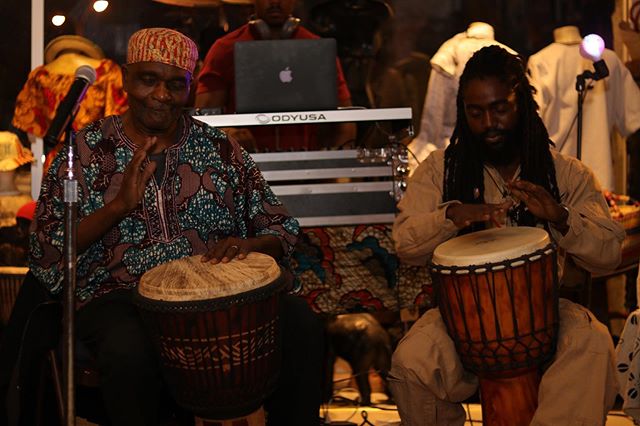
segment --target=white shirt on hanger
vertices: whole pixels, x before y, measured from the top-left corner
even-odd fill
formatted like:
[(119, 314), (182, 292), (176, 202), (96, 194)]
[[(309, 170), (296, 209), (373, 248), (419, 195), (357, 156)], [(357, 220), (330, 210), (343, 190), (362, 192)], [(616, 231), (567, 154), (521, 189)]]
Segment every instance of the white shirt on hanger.
[[(614, 179), (611, 140), (611, 134), (614, 127), (625, 137), (640, 129), (640, 91), (629, 71), (613, 51), (605, 49), (602, 58), (606, 63), (610, 72), (610, 76), (590, 84), (583, 106), (582, 161), (593, 170), (602, 187), (609, 190), (614, 189)], [(528, 67), (531, 83), (537, 90), (535, 98), (540, 108), (540, 114), (557, 149), (566, 155), (577, 156), (577, 92), (575, 88), (576, 77), (585, 70), (593, 70), (593, 63), (579, 54), (579, 46), (582, 39), (576, 27), (562, 27), (554, 30), (554, 42), (529, 58)]]

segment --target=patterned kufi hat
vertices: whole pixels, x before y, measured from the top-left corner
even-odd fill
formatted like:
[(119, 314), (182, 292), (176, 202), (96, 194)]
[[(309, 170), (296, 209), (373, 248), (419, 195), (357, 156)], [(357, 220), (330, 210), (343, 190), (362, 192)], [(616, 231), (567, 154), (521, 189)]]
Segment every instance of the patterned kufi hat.
[(129, 39), (127, 55), (127, 64), (142, 62), (157, 62), (175, 66), (193, 73), (198, 57), (197, 46), (193, 40), (179, 32), (165, 28), (150, 28), (140, 30), (133, 34)]

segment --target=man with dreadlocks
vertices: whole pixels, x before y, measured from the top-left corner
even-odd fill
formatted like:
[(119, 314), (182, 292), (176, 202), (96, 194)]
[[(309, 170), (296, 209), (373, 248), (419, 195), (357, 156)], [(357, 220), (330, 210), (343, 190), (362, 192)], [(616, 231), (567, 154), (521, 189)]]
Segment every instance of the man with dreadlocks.
[[(461, 77), (457, 99), (457, 123), (448, 149), (433, 152), (417, 169), (409, 182), (393, 231), (398, 256), (408, 263), (423, 265), (428, 261), (437, 245), (457, 235), (496, 226), (543, 226), (558, 246), (560, 271), (568, 257), (577, 265), (591, 272), (608, 271), (618, 265), (624, 232), (610, 217), (607, 206), (592, 172), (578, 161), (550, 149), (552, 143), (540, 117), (521, 60), (497, 45), (479, 49), (467, 64)], [(531, 425), (602, 425), (614, 400), (616, 389), (612, 360), (613, 350), (611, 338), (606, 328), (584, 307), (560, 299), (560, 321), (556, 354), (544, 372), (538, 394), (538, 407)], [(459, 403), (473, 395), (478, 387), (478, 378), (464, 370), (440, 315), (438, 308), (427, 311), (414, 325), (400, 343), (393, 357), (389, 383), (405, 426), (428, 425), (464, 425), (465, 413)]]

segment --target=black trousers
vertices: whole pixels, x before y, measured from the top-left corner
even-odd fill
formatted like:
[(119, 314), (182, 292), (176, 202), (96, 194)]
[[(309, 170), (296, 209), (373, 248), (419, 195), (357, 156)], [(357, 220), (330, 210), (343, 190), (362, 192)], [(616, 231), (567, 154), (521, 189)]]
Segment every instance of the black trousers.
[[(131, 292), (118, 292), (98, 300), (80, 310), (77, 319), (78, 338), (82, 340), (96, 356), (106, 410), (114, 425), (155, 425), (169, 422), (171, 403), (167, 404), (168, 394), (161, 379), (155, 353), (136, 309), (131, 300)], [(322, 323), (302, 299), (286, 294), (283, 301), (283, 349), (282, 371), (277, 389), (265, 402), (269, 425), (315, 426), (319, 423), (318, 416), (321, 400), (322, 370), (324, 350)]]

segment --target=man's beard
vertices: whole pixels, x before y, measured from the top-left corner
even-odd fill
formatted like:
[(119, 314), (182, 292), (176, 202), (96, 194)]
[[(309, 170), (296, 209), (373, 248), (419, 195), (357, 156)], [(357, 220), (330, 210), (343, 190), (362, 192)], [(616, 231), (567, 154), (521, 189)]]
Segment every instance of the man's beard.
[[(514, 162), (520, 155), (520, 144), (516, 135), (521, 133), (516, 130), (490, 130), (480, 135), (475, 137), (478, 150), (484, 161), (496, 166), (505, 166)], [(502, 136), (501, 142), (489, 143), (484, 139), (488, 136), (498, 135)]]

